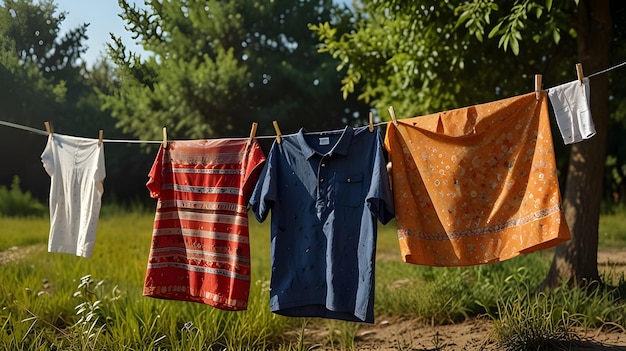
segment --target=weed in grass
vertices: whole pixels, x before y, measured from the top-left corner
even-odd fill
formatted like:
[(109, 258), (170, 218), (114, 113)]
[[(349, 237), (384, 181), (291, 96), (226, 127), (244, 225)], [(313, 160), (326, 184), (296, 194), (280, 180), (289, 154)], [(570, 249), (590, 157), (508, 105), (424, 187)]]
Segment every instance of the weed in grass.
[(577, 336), (573, 328), (578, 327), (584, 328), (601, 326), (607, 321), (620, 322), (626, 320), (625, 312), (626, 308), (618, 289), (613, 288), (609, 289), (596, 282), (584, 287), (570, 287), (565, 283), (560, 287), (549, 292), (533, 292), (536, 285), (528, 283), (528, 271), (524, 268), (519, 268), (516, 273), (511, 275), (504, 280), (505, 284), (499, 289), (500, 297), (497, 301), (497, 313), (491, 313), (490, 303), (480, 303), (494, 320), (494, 330), (501, 347), (506, 350), (552, 350), (567, 349), (572, 342), (577, 341)]
[(558, 307), (553, 296), (542, 292), (534, 294), (531, 293), (527, 286), (522, 286), (517, 295), (498, 301), (498, 314), (494, 320), (494, 328), (496, 337), (501, 348), (508, 351), (539, 350), (566, 350), (569, 344), (577, 339), (572, 325), (575, 321), (569, 313)]
[(330, 345), (331, 349), (350, 350), (355, 350), (354, 340), (360, 326), (359, 324), (355, 323), (336, 320), (329, 320), (325, 322), (328, 332), (328, 339), (327, 343)]
[(401, 351), (408, 350), (413, 350), (412, 343), (412, 334), (411, 336), (409, 332), (409, 335), (405, 336), (406, 335), (399, 335), (395, 340), (396, 349)]
[(441, 351), (445, 350), (448, 345), (444, 340), (440, 338), (439, 332), (436, 332), (433, 336), (432, 342), (433, 346), (432, 350), (435, 351)]
[(600, 327), (607, 322), (613, 322), (618, 325), (626, 323), (626, 300), (624, 300), (625, 295), (620, 295), (619, 289), (603, 285), (599, 282), (595, 281), (585, 286), (571, 287), (564, 285), (560, 286), (551, 293), (555, 304), (562, 306), (563, 310), (571, 314), (571, 318), (576, 321), (578, 326), (585, 328), (593, 328)]
[(95, 349), (98, 344), (98, 339), (105, 329), (107, 318), (104, 314), (101, 308), (102, 302), (99, 298), (96, 290), (102, 286), (103, 281), (92, 281), (90, 274), (81, 278), (77, 290), (72, 297), (79, 299), (79, 304), (75, 306), (76, 314), (80, 319), (70, 328), (75, 331), (80, 349)]

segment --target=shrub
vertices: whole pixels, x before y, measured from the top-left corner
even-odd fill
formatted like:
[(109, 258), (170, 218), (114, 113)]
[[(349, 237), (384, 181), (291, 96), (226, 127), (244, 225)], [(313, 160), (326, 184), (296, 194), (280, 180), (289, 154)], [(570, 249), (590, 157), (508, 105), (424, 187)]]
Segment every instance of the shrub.
[(19, 177), (15, 176), (10, 187), (0, 186), (0, 216), (5, 217), (24, 217), (43, 216), (46, 212), (47, 208), (40, 202), (37, 199), (33, 198), (30, 192), (21, 190)]

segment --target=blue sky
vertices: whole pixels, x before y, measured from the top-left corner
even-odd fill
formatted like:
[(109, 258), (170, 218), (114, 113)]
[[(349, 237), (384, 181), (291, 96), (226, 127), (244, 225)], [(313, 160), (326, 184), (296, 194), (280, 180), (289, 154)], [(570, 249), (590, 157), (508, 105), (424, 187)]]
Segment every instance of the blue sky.
[[(117, 15), (121, 12), (117, 0), (56, 0), (57, 8), (58, 12), (67, 12), (66, 18), (62, 25), (61, 29), (62, 33), (83, 23), (90, 23), (87, 32), (89, 38), (87, 42), (88, 50), (82, 57), (90, 66), (94, 63), (98, 57), (105, 55), (106, 51), (106, 43), (111, 42), (109, 33), (113, 33), (117, 36), (121, 36), (126, 46), (134, 52), (140, 51), (140, 48), (135, 45), (129, 33), (124, 28), (124, 21)], [(143, 6), (143, 0), (138, 1), (131, 1)]]

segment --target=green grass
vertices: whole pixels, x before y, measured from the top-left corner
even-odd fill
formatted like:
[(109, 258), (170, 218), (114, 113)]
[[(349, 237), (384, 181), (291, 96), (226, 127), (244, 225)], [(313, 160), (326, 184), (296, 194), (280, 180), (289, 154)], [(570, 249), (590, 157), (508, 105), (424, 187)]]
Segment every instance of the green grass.
[[(225, 312), (201, 304), (162, 300), (142, 297), (142, 287), (150, 244), (153, 215), (139, 214), (127, 215), (103, 218), (99, 224), (96, 247), (92, 259), (86, 259), (67, 254), (45, 253), (3, 265), (0, 274), (0, 306), (0, 348), (15, 349), (98, 349), (115, 348), (121, 345), (130, 350), (177, 349), (240, 349), (263, 348), (279, 339), (283, 331), (292, 321), (269, 312), (268, 301), (269, 244), (264, 237), (254, 236), (251, 240), (255, 249), (252, 275), (255, 281), (252, 285), (248, 312)], [(4, 237), (14, 237), (11, 233), (40, 231), (44, 227), (44, 234), (39, 236), (42, 245), (47, 239), (47, 227), (42, 225), (45, 219), (28, 220), (20, 225), (14, 225), (17, 231), (5, 232), (5, 224), (21, 222), (2, 218), (0, 224)], [(255, 231), (262, 225), (251, 223)]]
[(622, 248), (626, 248), (626, 207), (623, 206), (609, 214), (600, 215), (600, 221), (598, 234), (599, 236), (599, 246), (603, 247)]
[(47, 244), (49, 227), (49, 221), (47, 217), (17, 218), (0, 217), (0, 251), (4, 251), (12, 247), (20, 247), (38, 244)]
[(377, 275), (376, 307), (378, 314), (389, 314), (421, 319), (434, 325), (458, 322), (485, 312), (486, 307), (495, 306), (499, 298), (517, 290), (517, 282), (524, 281), (537, 286), (545, 275), (550, 262), (538, 254), (532, 254), (495, 264), (482, 266), (459, 268), (438, 268), (414, 266), (396, 262), (388, 262), (380, 263)]
[[(329, 320), (280, 317), (269, 312), (269, 221), (261, 224), (250, 218), (252, 257), (252, 285), (248, 310), (243, 312), (225, 312), (202, 304), (154, 299), (141, 296), (151, 238), (153, 213), (145, 210), (131, 212), (111, 207), (101, 215), (94, 254), (91, 259), (45, 252), (49, 225), (48, 218), (0, 218), (0, 249), (38, 244), (38, 250), (25, 259), (1, 265), (0, 275), (0, 349), (21, 350), (76, 350), (109, 349), (146, 350), (191, 350), (254, 349), (301, 350), (319, 342), (330, 349), (349, 350), (357, 348), (355, 339), (361, 324)], [(524, 255), (501, 263), (463, 268), (435, 268), (401, 263), (394, 222), (379, 228), (376, 276), (376, 320), (391, 317), (415, 318), (431, 324), (453, 323), (482, 314), (490, 315), (503, 345), (512, 350), (520, 343), (532, 343), (537, 331), (555, 331), (542, 334), (550, 340), (537, 340), (545, 345), (568, 334), (572, 326), (597, 327), (612, 323), (623, 325), (626, 318), (623, 298), (626, 285), (621, 279), (622, 292), (601, 288), (580, 290), (562, 287), (549, 294), (537, 293), (535, 289), (545, 275), (552, 257), (550, 251)], [(600, 233), (606, 232), (610, 240), (601, 238), (600, 245), (626, 246), (626, 225), (619, 218), (626, 218), (621, 214), (602, 215)], [(324, 340), (314, 339), (305, 332), (305, 326), (329, 331)]]

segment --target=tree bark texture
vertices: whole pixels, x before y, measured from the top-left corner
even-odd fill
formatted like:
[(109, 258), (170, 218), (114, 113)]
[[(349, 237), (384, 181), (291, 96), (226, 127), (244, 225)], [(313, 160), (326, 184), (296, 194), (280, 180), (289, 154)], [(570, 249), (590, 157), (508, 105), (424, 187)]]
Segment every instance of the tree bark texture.
[[(556, 247), (555, 254), (548, 274), (542, 284), (542, 288), (556, 287), (563, 281), (579, 286), (599, 279), (597, 260), (599, 218), (601, 206), (603, 176), (604, 172), (609, 111), (608, 74), (601, 74), (590, 79), (590, 107), (597, 134), (585, 141), (572, 145), (563, 201), (565, 216), (572, 235), (572, 239)], [(578, 7), (577, 28), (577, 54), (585, 72), (593, 73), (607, 68), (609, 64), (609, 49), (611, 38), (611, 15), (609, 7), (609, 0), (580, 0)]]

